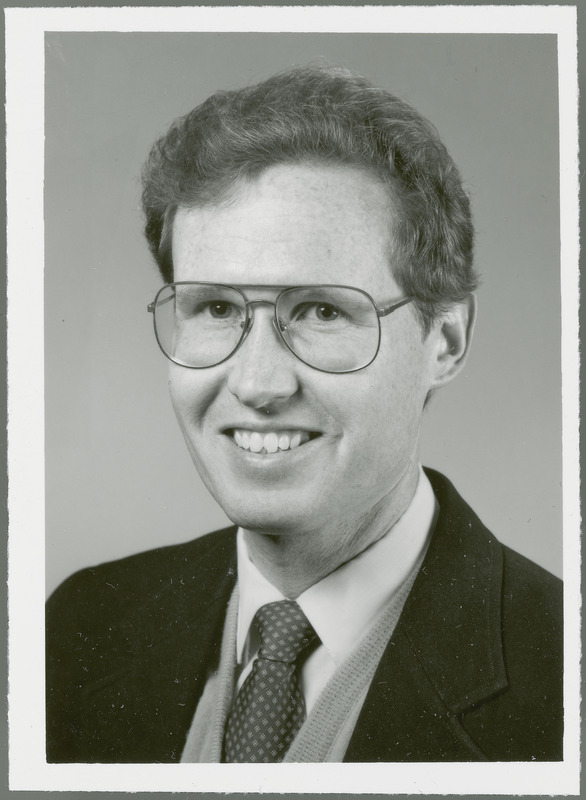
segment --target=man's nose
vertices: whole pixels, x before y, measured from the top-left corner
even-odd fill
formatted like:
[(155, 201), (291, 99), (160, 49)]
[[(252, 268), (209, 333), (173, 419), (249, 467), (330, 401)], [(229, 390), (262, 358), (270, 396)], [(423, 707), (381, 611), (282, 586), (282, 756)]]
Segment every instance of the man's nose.
[(297, 370), (299, 362), (282, 341), (274, 326), (272, 308), (256, 308), (251, 328), (244, 342), (228, 363), (230, 371), (228, 379), (228, 389), (245, 405), (257, 409), (284, 401), (293, 396), (299, 389)]

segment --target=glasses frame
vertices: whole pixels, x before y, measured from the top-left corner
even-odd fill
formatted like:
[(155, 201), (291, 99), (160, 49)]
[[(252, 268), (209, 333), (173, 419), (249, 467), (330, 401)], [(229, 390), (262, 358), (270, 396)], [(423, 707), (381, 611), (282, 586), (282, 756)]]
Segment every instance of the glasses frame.
[[(188, 369), (209, 369), (225, 363), (238, 351), (248, 336), (254, 322), (254, 305), (274, 305), (273, 324), (281, 342), (300, 362), (313, 369), (329, 374), (348, 374), (360, 371), (374, 362), (380, 349), (381, 337), (380, 319), (389, 315), (406, 304), (413, 302), (414, 298), (410, 297), (403, 298), (389, 305), (378, 306), (370, 294), (364, 290), (357, 287), (340, 284), (308, 284), (289, 286), (266, 284), (242, 284), (236, 286), (208, 281), (178, 281), (165, 284), (159, 289), (154, 299), (147, 307), (147, 311), (153, 315), (153, 324), (155, 336), (160, 349), (171, 362)], [(362, 366), (346, 370), (329, 370), (314, 366), (299, 356), (288, 343), (282, 334), (287, 327), (277, 316), (277, 303), (282, 295), (296, 289), (350, 289), (363, 295), (371, 304), (376, 313), (378, 324), (378, 336), (376, 349), (372, 358)], [(186, 364), (172, 357), (162, 345), (157, 329), (155, 312), (160, 295), (171, 287), (186, 285), (216, 286), (236, 291), (243, 299), (246, 311), (246, 319), (242, 324), (243, 332), (236, 346), (224, 359), (211, 365), (197, 366)], [(267, 290), (281, 290), (273, 300), (250, 300), (243, 290)], [(169, 297), (165, 302), (169, 302), (173, 297)]]

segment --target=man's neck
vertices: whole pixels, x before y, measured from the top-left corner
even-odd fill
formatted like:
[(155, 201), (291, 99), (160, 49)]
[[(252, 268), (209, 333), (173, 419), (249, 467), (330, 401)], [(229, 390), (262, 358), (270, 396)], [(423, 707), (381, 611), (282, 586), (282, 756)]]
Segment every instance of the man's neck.
[(244, 530), (249, 557), (262, 574), (287, 598), (295, 599), (306, 590), (364, 551), (388, 532), (407, 509), (416, 490), (419, 471), (416, 467), (405, 474), (389, 495), (384, 496), (374, 508), (361, 518), (352, 520), (337, 520), (325, 529), (306, 531), (295, 531), (289, 534), (272, 535), (266, 532)]

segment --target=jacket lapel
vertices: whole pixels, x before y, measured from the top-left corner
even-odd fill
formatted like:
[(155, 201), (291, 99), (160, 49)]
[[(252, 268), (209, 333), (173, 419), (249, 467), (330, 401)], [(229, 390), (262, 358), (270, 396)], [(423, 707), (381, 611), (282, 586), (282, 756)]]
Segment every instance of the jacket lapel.
[(202, 555), (198, 553), (195, 570), (189, 558), (179, 567), (173, 581), (134, 610), (120, 625), (121, 640), (127, 642), (132, 655), (125, 662), (129, 667), (89, 687), (86, 693), (86, 713), (90, 719), (100, 718), (101, 760), (148, 762), (179, 762), (195, 709), (209, 673), (217, 665), (226, 610), (235, 583), (236, 569), (234, 530), (215, 537), (213, 545)]
[(459, 723), (459, 714), (506, 688), (507, 683), (500, 640), (502, 567), (502, 548), (445, 478), (437, 473), (427, 471), (440, 505), (440, 516), (424, 562), (373, 680), (345, 757), (345, 761), (389, 761), (482, 760), (483, 756)]

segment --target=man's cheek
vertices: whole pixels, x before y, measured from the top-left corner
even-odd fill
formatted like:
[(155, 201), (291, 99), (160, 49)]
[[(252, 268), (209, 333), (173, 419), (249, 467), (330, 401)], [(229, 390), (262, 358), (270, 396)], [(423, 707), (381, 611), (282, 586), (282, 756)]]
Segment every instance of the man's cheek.
[(185, 368), (179, 368), (186, 374), (177, 374), (169, 377), (168, 385), (171, 401), (177, 417), (182, 426), (200, 426), (209, 414), (209, 410), (218, 391), (212, 382), (201, 380), (200, 376), (193, 376), (190, 371)]

